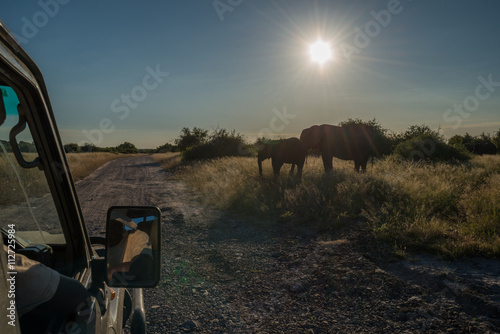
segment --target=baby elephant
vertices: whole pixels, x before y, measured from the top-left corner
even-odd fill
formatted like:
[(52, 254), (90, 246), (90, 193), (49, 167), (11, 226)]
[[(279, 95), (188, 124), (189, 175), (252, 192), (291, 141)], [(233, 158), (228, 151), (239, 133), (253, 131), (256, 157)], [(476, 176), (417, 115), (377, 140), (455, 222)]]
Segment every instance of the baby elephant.
[(284, 163), (288, 163), (293, 164), (289, 173), (293, 173), (296, 164), (297, 166), (297, 176), (299, 180), (301, 179), (303, 167), (307, 153), (307, 148), (305, 145), (300, 139), (294, 137), (289, 139), (270, 141), (260, 144), (258, 155), (258, 161), (259, 173), (262, 177), (262, 161), (271, 158), (274, 174), (277, 178), (279, 174), (280, 170)]

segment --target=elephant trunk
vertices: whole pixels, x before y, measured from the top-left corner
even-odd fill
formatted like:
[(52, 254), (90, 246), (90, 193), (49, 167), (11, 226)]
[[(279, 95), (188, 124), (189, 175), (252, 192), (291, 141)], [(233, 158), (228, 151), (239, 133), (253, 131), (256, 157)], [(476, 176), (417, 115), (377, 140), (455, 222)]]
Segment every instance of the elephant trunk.
[(262, 160), (259, 156), (258, 161), (259, 175), (262, 176)]

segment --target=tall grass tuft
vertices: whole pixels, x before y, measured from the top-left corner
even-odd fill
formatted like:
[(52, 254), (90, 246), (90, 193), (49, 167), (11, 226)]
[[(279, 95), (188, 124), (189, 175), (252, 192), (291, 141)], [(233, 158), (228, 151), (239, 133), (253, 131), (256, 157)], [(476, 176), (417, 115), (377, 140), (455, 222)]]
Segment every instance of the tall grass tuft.
[(180, 152), (168, 152), (166, 153), (160, 153), (154, 154), (153, 153), (152, 158), (160, 164), (163, 169), (168, 169), (172, 170), (178, 168), (180, 165), (182, 161), (182, 156)]
[(240, 157), (218, 159), (185, 166), (178, 175), (191, 186), (205, 203), (219, 209), (269, 219), (301, 222), (322, 227), (335, 228), (353, 220), (364, 220), (368, 228), (380, 239), (407, 249), (431, 251), (449, 257), (471, 255), (500, 256), (500, 156), (480, 156), (466, 162), (449, 164), (445, 163), (408, 162), (385, 159), (375, 161), (364, 174), (354, 172), (352, 163), (335, 159), (333, 172), (324, 175), (321, 158), (309, 156), (301, 182), (287, 175), (288, 164), (283, 167), (279, 178), (274, 180), (270, 161), (263, 162), (264, 178), (259, 177), (256, 159)]

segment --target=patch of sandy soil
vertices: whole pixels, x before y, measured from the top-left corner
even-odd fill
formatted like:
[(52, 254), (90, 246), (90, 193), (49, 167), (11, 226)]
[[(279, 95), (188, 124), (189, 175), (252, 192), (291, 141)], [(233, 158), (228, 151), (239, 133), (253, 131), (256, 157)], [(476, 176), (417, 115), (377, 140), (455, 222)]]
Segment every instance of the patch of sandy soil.
[(162, 278), (157, 288), (144, 290), (149, 333), (385, 333), (389, 332), (406, 333), (462, 333), (466, 332), (489, 333), (500, 332), (500, 268), (498, 259), (470, 259), (451, 263), (426, 255), (416, 255), (406, 260), (397, 259), (367, 233), (354, 226), (332, 233), (320, 233), (313, 227), (243, 218), (209, 209), (200, 204), (186, 186), (168, 171), (164, 171), (150, 157), (143, 156), (112, 161), (79, 183), (77, 187), (87, 225), (91, 235), (102, 235), (107, 208), (113, 205), (156, 205), (162, 211)]

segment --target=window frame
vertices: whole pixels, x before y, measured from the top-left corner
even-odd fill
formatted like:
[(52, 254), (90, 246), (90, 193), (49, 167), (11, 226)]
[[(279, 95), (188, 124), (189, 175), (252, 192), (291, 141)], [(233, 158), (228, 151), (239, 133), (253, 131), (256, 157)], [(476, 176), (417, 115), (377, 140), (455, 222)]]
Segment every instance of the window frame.
[[(0, 53), (0, 74), (2, 81), (13, 88), (19, 99), (26, 109), (26, 120), (38, 152), (41, 163), (39, 168), (43, 170), (46, 179), (54, 202), (66, 242), (66, 249), (64, 257), (65, 274), (77, 278), (86, 286), (90, 283), (90, 261), (93, 253), (79, 204), (76, 191), (53, 114), (45, 85), (40, 70), (26, 53), (4, 29), (0, 29), (0, 42), (3, 46)], [(8, 60), (13, 58), (22, 66), (23, 71), (19, 70), (17, 65)], [(1, 53), (6, 51), (10, 53), (7, 57)]]

